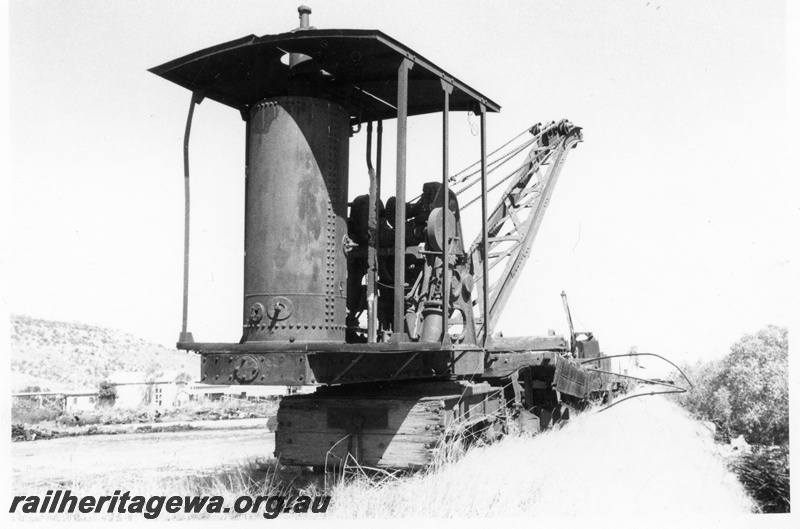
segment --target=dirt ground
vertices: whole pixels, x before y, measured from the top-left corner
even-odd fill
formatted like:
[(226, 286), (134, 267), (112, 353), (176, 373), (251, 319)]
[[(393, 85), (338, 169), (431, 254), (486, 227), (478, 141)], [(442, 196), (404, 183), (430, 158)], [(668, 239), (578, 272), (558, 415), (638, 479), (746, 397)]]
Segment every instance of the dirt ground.
[(219, 467), (234, 466), (259, 458), (267, 459), (273, 455), (275, 435), (264, 428), (141, 434), (97, 435), (61, 438), (50, 440), (12, 443), (11, 454), (13, 487), (16, 492), (25, 493), (26, 488), (58, 487), (92, 480), (99, 476), (115, 473), (132, 477), (136, 474), (155, 477), (162, 475), (184, 475), (212, 470)]

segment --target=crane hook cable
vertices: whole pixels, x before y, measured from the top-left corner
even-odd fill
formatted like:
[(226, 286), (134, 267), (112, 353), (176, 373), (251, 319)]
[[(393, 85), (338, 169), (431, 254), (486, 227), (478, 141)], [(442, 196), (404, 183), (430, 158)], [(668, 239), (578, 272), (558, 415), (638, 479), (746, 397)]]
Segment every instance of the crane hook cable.
[[(545, 155), (543, 160), (531, 160), (530, 158), (516, 169), (490, 187), (486, 192), (491, 192), (493, 191), (502, 184), (525, 169), (526, 165), (534, 164), (525, 174), (527, 175), (530, 171), (534, 173), (543, 165), (548, 162), (548, 158), (552, 155), (553, 151), (552, 150)], [(477, 196), (460, 208), (463, 210), (481, 198)], [(456, 192), (456, 195), (461, 194), (478, 181), (476, 181)], [(531, 187), (537, 187), (536, 183)], [(538, 166), (535, 162), (539, 161)]]
[[(565, 137), (550, 145), (540, 149), (536, 149), (536, 155), (532, 157), (532, 150), (527, 159), (520, 166), (494, 184), (487, 192), (490, 192), (515, 175), (524, 170), (525, 166), (532, 164), (534, 165), (528, 170), (538, 171), (540, 167), (549, 163), (550, 159), (560, 143), (566, 142), (567, 138)], [(533, 137), (514, 149), (488, 164), (491, 168), (487, 174), (490, 174), (510, 160), (514, 158), (531, 145), (535, 143), (545, 133), (557, 127), (560, 123), (553, 122)], [(475, 180), (454, 191), (455, 195), (460, 195), (479, 182), (481, 180)], [(456, 182), (454, 182), (455, 177), (451, 177), (454, 187), (465, 182), (472, 176), (478, 174), (478, 170)], [(476, 197), (471, 200), (461, 207), (462, 210), (476, 202), (481, 197)]]
[[(627, 353), (616, 355), (602, 356), (590, 359), (586, 359), (580, 362), (581, 365), (587, 363), (598, 361), (604, 359), (639, 356), (653, 356), (663, 360), (677, 369), (693, 390), (694, 387), (689, 378), (685, 374), (682, 369), (671, 361), (664, 357), (653, 353)], [(632, 378), (636, 378), (628, 375), (624, 375), (613, 373), (614, 375)]]
[[(486, 156), (487, 160), (494, 155), (506, 147), (526, 132), (532, 133), (532, 137), (519, 146), (512, 149), (507, 153), (488, 163), (487, 166), (492, 166), (500, 162), (505, 163), (505, 158), (514, 157), (533, 143), (541, 139), (546, 133), (556, 131), (566, 135), (564, 129), (559, 130), (559, 126), (569, 121), (565, 120), (557, 122), (553, 121), (543, 126), (539, 123), (524, 131), (490, 153)], [(478, 164), (482, 160), (478, 160), (459, 172), (449, 178), (450, 182), (454, 185), (462, 184), (474, 176), (480, 174), (480, 170), (476, 170), (457, 181), (457, 178), (471, 168)], [(496, 167), (490, 172), (494, 171)]]
[[(644, 393), (628, 396), (620, 400), (616, 400), (598, 411), (601, 412), (629, 399), (647, 396), (669, 394), (678, 394), (688, 392), (688, 389), (660, 382), (656, 382), (649, 380), (622, 374), (612, 373), (594, 369), (588, 369), (591, 371), (607, 373), (615, 376), (634, 379), (674, 388), (676, 388), (672, 391), (665, 391)], [(582, 361), (581, 364), (589, 363), (608, 358), (613, 358), (639, 356), (653, 356), (665, 361), (677, 369), (683, 378), (688, 382), (689, 385), (693, 390), (694, 386), (689, 378), (685, 374), (682, 369), (671, 361), (664, 357), (653, 353), (629, 353), (627, 354), (604, 356)]]
[[(492, 167), (487, 173), (491, 173), (502, 165), (507, 161), (520, 153), (538, 140), (538, 136), (528, 140), (506, 153), (487, 163), (487, 167)], [(449, 178), (452, 185), (456, 186), (465, 183), (472, 177), (480, 174), (480, 170), (477, 170), (457, 180), (455, 176)], [(481, 180), (476, 180), (468, 185), (456, 194), (459, 194)]]
[[(518, 138), (528, 132), (532, 130), (532, 127), (529, 127), (524, 130), (515, 136), (507, 142), (490, 153), (489, 153), (488, 157), (492, 156), (510, 144)], [(449, 177), (453, 180), (470, 169), (481, 162), (478, 159), (477, 161), (466, 167), (462, 170), (451, 177)]]
[(648, 393), (644, 393), (633, 395), (628, 396), (624, 398), (617, 400), (606, 406), (597, 411), (598, 413), (607, 410), (612, 407), (618, 404), (627, 400), (640, 397), (657, 395), (672, 394), (677, 394), (686, 392), (687, 390), (683, 388), (679, 388), (678, 390), (672, 391), (652, 392)]
[[(490, 174), (510, 159), (515, 157), (541, 137), (546, 132), (557, 125), (557, 122), (552, 122), (542, 129), (538, 130), (534, 133), (537, 127), (542, 127), (540, 123), (526, 129), (487, 155), (487, 160), (505, 148), (527, 132), (533, 134), (533, 137), (494, 160), (486, 164), (490, 168), (486, 174)], [(458, 177), (465, 173), (473, 167), (479, 164), (482, 161), (479, 159), (455, 174), (449, 177), (451, 184), (455, 186), (462, 184), (474, 176), (480, 174), (480, 169), (476, 170), (457, 181)], [(457, 195), (462, 193), (480, 181), (481, 180), (475, 180), (459, 190), (453, 190)], [(419, 199), (422, 195), (418, 195), (408, 202), (413, 202)], [(503, 179), (508, 179), (511, 175)], [(498, 164), (497, 167), (492, 167)]]
[[(487, 164), (488, 169), (487, 174), (491, 174), (507, 162), (513, 159), (535, 142), (535, 139), (527, 141), (514, 150), (499, 158)], [(480, 182), (480, 178), (466, 184), (459, 189), (454, 191), (455, 195), (460, 195), (475, 185)], [(523, 167), (527, 164), (524, 161), (521, 166), (492, 187), (493, 190), (498, 185), (512, 176)], [(452, 184), (456, 186), (466, 181), (466, 176), (465, 179)]]
[(648, 383), (660, 385), (672, 388), (677, 388), (682, 389), (685, 391), (689, 391), (685, 389), (668, 382), (662, 382), (654, 380), (646, 379), (629, 375), (620, 374), (609, 371), (597, 369), (588, 368), (587, 371), (600, 373), (610, 375), (627, 378)]

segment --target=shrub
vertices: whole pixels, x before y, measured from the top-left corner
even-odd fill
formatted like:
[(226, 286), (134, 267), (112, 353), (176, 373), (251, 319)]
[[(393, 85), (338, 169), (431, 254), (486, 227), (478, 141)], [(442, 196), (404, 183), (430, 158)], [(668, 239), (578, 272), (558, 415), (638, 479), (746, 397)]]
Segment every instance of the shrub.
[(46, 407), (38, 408), (28, 408), (16, 406), (12, 406), (12, 421), (25, 424), (35, 424), (46, 421), (54, 421), (64, 413), (60, 410)]
[(752, 335), (746, 335), (732, 346), (730, 354), (722, 360), (718, 388), (728, 390), (730, 397), (730, 423), (731, 429), (744, 435), (749, 443), (754, 444), (776, 445), (788, 443), (789, 435), (788, 362), (788, 329), (774, 326), (769, 326)]
[(789, 451), (788, 446), (781, 447), (757, 448), (752, 453), (743, 455), (733, 460), (731, 466), (747, 490), (759, 504), (763, 513), (790, 513), (790, 494)]
[(676, 399), (699, 419), (712, 421), (722, 428), (722, 438), (742, 434), (748, 443), (755, 445), (752, 452), (732, 459), (731, 466), (744, 486), (758, 503), (763, 513), (789, 512), (789, 469), (788, 448), (789, 434), (788, 369), (788, 329), (770, 325), (754, 334), (744, 336), (732, 346), (729, 354), (719, 361), (700, 362), (685, 369), (695, 385), (689, 392)]
[(731, 352), (721, 360), (697, 363), (684, 369), (695, 386), (688, 392), (680, 396), (677, 400), (698, 418), (715, 422), (720, 428), (744, 435), (749, 444), (779, 445), (788, 443), (789, 434), (788, 391), (788, 329), (774, 326), (768, 326), (755, 334), (744, 336), (731, 347)]
[(116, 386), (109, 381), (105, 380), (100, 382), (98, 385), (98, 403), (102, 406), (113, 406), (117, 397), (117, 393)]

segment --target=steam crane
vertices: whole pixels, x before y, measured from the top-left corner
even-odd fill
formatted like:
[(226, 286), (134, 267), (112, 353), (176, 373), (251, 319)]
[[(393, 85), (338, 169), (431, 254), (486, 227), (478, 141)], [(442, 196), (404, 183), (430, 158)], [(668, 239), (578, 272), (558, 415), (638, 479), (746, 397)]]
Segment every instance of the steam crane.
[[(450, 431), (499, 432), (513, 419), (523, 428), (539, 430), (568, 417), (567, 404), (577, 404), (605, 389), (576, 359), (601, 356), (597, 342), (589, 332), (579, 341), (576, 336), (498, 337), (491, 333), (523, 267), (566, 157), (582, 138), (581, 130), (566, 120), (529, 128), (520, 144), (505, 151), (487, 152), (487, 114), (501, 110), (498, 104), (401, 43), (377, 30), (317, 29), (309, 26), (310, 8), (300, 6), (300, 28), (276, 35), (249, 36), (196, 52), (149, 70), (192, 92), (184, 145), (186, 212), (183, 325), (178, 348), (202, 355), (201, 380), (207, 384), (317, 386), (315, 393), (284, 398), (279, 407), (275, 454), (283, 463), (324, 467), (352, 460), (371, 467), (416, 468), (427, 464), (440, 439)], [(187, 330), (189, 233), (189, 136), (195, 105), (208, 98), (239, 111), (246, 127), (243, 329), (239, 343), (197, 343)], [(442, 113), (442, 180), (424, 184), (418, 199), (406, 201), (407, 119), (428, 113)], [(469, 111), (480, 117), (480, 157), (471, 170), (449, 175), (449, 113)], [(349, 199), (349, 141), (366, 126), (369, 189)], [(379, 192), (386, 179), (382, 165), (383, 121), (397, 119), (395, 196), (382, 203)], [(466, 208), (480, 204), (481, 231), (470, 246), (465, 245), (461, 218)], [(489, 175), (521, 157), (522, 162), (490, 188)], [(500, 191), (499, 203), (490, 210), (487, 196)]]

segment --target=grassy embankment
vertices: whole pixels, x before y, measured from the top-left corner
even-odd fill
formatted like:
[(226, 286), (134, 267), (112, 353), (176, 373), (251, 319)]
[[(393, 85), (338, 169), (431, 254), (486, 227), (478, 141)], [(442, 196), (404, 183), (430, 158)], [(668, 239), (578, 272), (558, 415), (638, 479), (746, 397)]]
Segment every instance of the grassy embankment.
[[(179, 476), (157, 482), (139, 477), (131, 480), (118, 476), (87, 482), (66, 483), (76, 494), (106, 494), (118, 488), (142, 495), (221, 495), (229, 506), (240, 495), (258, 496), (285, 493), (314, 495), (328, 493), (333, 498), (326, 517), (353, 518), (425, 517), (572, 516), (608, 519), (621, 516), (662, 517), (725, 517), (756, 511), (755, 504), (725, 465), (708, 431), (673, 403), (656, 397), (630, 400), (603, 412), (586, 412), (565, 426), (533, 437), (511, 436), (493, 445), (474, 447), (461, 457), (457, 446), (443, 447), (439, 458), (428, 470), (412, 474), (368, 473), (356, 468), (343, 475), (321, 478), (279, 466), (275, 461), (253, 462), (233, 470), (201, 476)], [(262, 519), (262, 512), (242, 514), (162, 514), (160, 519), (243, 518)], [(77, 515), (85, 519), (141, 519), (141, 515)], [(35, 514), (24, 519), (46, 518)], [(294, 515), (303, 518), (322, 515)]]

